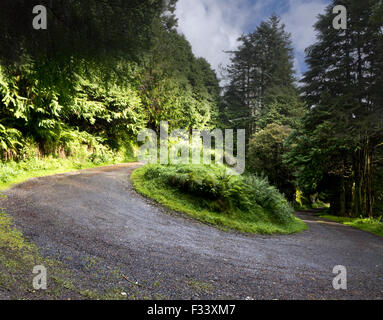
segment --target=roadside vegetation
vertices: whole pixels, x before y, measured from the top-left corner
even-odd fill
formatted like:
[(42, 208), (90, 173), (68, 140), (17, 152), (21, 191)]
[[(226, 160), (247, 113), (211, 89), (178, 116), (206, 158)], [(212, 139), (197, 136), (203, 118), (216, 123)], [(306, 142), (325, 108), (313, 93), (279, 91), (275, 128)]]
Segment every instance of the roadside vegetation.
[(331, 215), (320, 215), (320, 218), (326, 219), (343, 224), (349, 226), (365, 231), (372, 233), (379, 236), (383, 237), (383, 222), (382, 217), (374, 218), (364, 218), (362, 217), (358, 218), (342, 217)]
[(293, 215), (293, 209), (283, 195), (274, 187), (269, 184), (266, 179), (250, 175), (243, 176), (227, 175), (225, 166), (212, 165), (208, 166), (198, 165), (171, 165), (167, 166), (155, 165), (147, 165), (134, 171), (131, 177), (135, 189), (140, 193), (174, 210), (185, 213), (200, 221), (214, 225), (226, 230), (233, 229), (243, 232), (269, 234), (278, 233), (287, 234), (297, 232), (305, 229), (305, 224)]
[[(360, 17), (355, 21), (350, 21), (347, 35), (332, 28), (334, 2), (329, 5), (314, 27), (318, 35), (316, 42), (307, 50), (307, 68), (298, 87), (291, 36), (278, 16), (273, 15), (239, 38), (237, 50), (230, 51), (230, 62), (222, 71), (225, 85), (221, 86), (216, 73), (207, 60), (194, 56), (191, 44), (177, 31), (176, 0), (143, 1), (138, 7), (128, 0), (104, 1), (70, 1), (55, 3), (54, 8), (46, 1), (42, 0), (54, 14), (49, 18), (51, 27), (45, 31), (45, 38), (18, 22), (30, 15), (30, 4), (16, 1), (4, 1), (0, 15), (0, 150), (1, 170), (0, 183), (6, 184), (21, 173), (27, 177), (22, 167), (40, 168), (28, 154), (35, 149), (38, 159), (45, 158), (43, 171), (56, 170), (55, 158), (68, 158), (69, 163), (62, 162), (64, 167), (88, 167), (94, 164), (116, 162), (113, 156), (137, 148), (137, 134), (145, 128), (159, 132), (161, 121), (168, 121), (170, 131), (178, 128), (207, 130), (229, 128), (246, 130), (246, 170), (252, 174), (265, 176), (291, 202), (295, 202), (297, 189), (305, 200), (316, 194), (323, 203), (329, 204), (332, 215), (376, 218), (383, 213), (383, 194), (382, 75), (383, 57), (382, 42), (383, 5), (373, 0), (360, 2), (348, 0), (349, 17)], [(72, 30), (65, 27), (75, 21), (81, 24)], [(84, 148), (90, 153), (78, 163)]]
[(120, 163), (131, 162), (136, 161), (134, 156), (119, 154), (109, 154), (108, 156), (104, 155), (101, 157), (94, 157), (94, 155), (84, 158), (78, 157), (72, 157), (60, 158), (49, 156), (41, 158), (35, 157), (19, 161), (0, 162), (0, 191), (8, 188), (15, 184), (23, 182), (31, 178), (39, 177), (84, 169), (103, 166)]

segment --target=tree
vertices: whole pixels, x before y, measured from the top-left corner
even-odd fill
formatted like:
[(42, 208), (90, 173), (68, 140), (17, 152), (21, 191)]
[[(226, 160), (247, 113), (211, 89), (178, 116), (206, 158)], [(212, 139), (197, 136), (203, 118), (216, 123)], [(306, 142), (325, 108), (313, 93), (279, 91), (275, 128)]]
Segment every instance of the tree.
[[(0, 113), (0, 152), (4, 151), (7, 159), (19, 152), (27, 138), (38, 146), (40, 154), (56, 154), (72, 140), (82, 141), (90, 147), (95, 144), (118, 151), (132, 144), (141, 128), (148, 127), (158, 130), (160, 120), (169, 120), (171, 128), (213, 127), (216, 122), (220, 90), (216, 74), (205, 59), (195, 57), (187, 40), (176, 31), (175, 0), (125, 1), (118, 0), (108, 1), (101, 0), (57, 1), (43, 0), (38, 3), (19, 0), (9, 1), (0, 2)], [(48, 30), (32, 30), (32, 9), (34, 4), (45, 5), (48, 10)]]
[(195, 58), (190, 43), (174, 29), (165, 28), (162, 20), (156, 20), (153, 25), (154, 33), (152, 48), (144, 56), (141, 64), (143, 68), (141, 83), (142, 99), (148, 111), (149, 117), (148, 123), (150, 128), (158, 130), (161, 120), (168, 120), (171, 128), (203, 128), (215, 126), (217, 115), (220, 89), (216, 75), (207, 61), (202, 58)]
[[(137, 56), (138, 52), (150, 45), (150, 34), (153, 20), (163, 14), (166, 9), (166, 1), (160, 0), (115, 0), (111, 1), (97, 0), (67, 0), (63, 1), (41, 0), (26, 1), (22, 0), (2, 0), (0, 6), (0, 60), (10, 63), (16, 61), (21, 62), (26, 55), (35, 59), (56, 59), (66, 57), (79, 56), (87, 58), (100, 58), (110, 55), (124, 55)], [(46, 30), (34, 30), (32, 23), (33, 16), (32, 11), (35, 5), (42, 5), (47, 9), (48, 21), (48, 26)], [(174, 1), (170, 1), (170, 8)]]
[(238, 49), (232, 53), (231, 65), (227, 68), (227, 76), (229, 83), (226, 89), (224, 97), (226, 117), (234, 126), (246, 126), (251, 135), (256, 131), (256, 124), (255, 119), (268, 112), (267, 99), (272, 91), (278, 89), (294, 90), (294, 81), (293, 60), (290, 36), (284, 29), (284, 25), (280, 25), (280, 19), (273, 15), (269, 20), (260, 24), (254, 32), (239, 38), (241, 44)]
[(276, 186), (279, 190), (281, 192), (285, 194), (288, 200), (292, 201), (294, 200), (295, 190), (294, 177), (289, 167), (283, 163), (283, 156), (286, 152), (285, 140), (289, 137), (291, 130), (289, 127), (280, 125), (275, 123), (267, 125), (265, 129), (261, 130), (251, 137), (249, 144), (248, 166), (250, 171), (259, 174), (263, 174), (267, 176), (270, 183)]
[[(343, 215), (373, 215), (375, 196), (373, 179), (378, 163), (375, 157), (383, 139), (382, 120), (383, 122), (382, 87), (383, 62), (382, 49), (383, 41), (381, 12), (382, 3), (371, 0), (361, 1), (345, 0), (343, 1), (334, 1), (319, 18), (315, 26), (318, 35), (317, 42), (306, 50), (309, 69), (303, 77), (303, 92), (310, 109), (303, 122), (303, 129), (295, 133), (295, 139), (290, 140), (295, 147), (291, 154), (290, 161), (298, 168), (298, 176), (301, 183), (308, 190), (320, 189), (327, 190), (330, 196), (332, 209), (337, 213)], [(348, 12), (347, 30), (335, 30), (332, 26), (333, 15), (332, 10), (336, 4), (344, 5)]]
[(300, 120), (307, 111), (306, 105), (299, 96), (296, 88), (274, 87), (267, 90), (264, 100), (264, 108), (262, 113), (256, 118), (256, 128), (259, 130), (263, 129), (269, 124), (274, 123), (296, 129), (300, 126)]

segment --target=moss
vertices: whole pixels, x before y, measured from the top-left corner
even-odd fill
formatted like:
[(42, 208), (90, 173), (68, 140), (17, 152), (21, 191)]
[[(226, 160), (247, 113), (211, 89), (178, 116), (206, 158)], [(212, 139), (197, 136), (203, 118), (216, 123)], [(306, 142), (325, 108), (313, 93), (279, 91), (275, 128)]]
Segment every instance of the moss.
[(194, 289), (198, 293), (209, 293), (213, 292), (214, 288), (210, 283), (203, 282), (203, 281), (192, 280), (189, 280), (185, 281), (187, 285)]
[[(23, 237), (22, 233), (12, 226), (12, 219), (4, 213), (0, 211), (0, 275), (0, 289), (9, 293), (11, 297), (16, 299), (21, 298), (26, 299), (43, 297), (54, 299), (69, 294), (75, 296), (74, 286), (70, 287), (61, 285), (56, 279), (60, 279), (64, 282), (69, 283), (67, 279), (62, 279), (63, 273), (63, 266), (59, 263), (49, 259), (44, 258), (40, 256), (37, 247), (33, 244), (29, 242)], [(33, 275), (32, 270), (35, 265), (45, 265), (53, 274), (48, 274), (48, 280), (50, 283), (50, 288), (46, 290), (37, 291), (32, 288)]]

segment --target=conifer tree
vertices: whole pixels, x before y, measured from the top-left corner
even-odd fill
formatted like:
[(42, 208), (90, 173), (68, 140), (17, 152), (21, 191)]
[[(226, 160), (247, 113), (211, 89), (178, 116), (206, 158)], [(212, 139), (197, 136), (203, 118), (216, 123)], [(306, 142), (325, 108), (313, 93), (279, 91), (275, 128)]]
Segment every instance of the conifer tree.
[[(307, 49), (307, 61), (309, 68), (302, 81), (304, 84), (303, 91), (310, 110), (304, 120), (304, 128), (295, 134), (293, 163), (299, 167), (299, 179), (308, 192), (316, 190), (326, 191), (329, 195), (333, 211), (342, 215), (373, 215), (375, 193), (373, 183), (374, 173), (377, 169), (377, 152), (383, 140), (382, 121), (383, 121), (382, 88), (383, 61), (382, 59), (383, 27), (381, 14), (382, 3), (372, 0), (361, 1), (346, 0), (342, 1), (334, 1), (319, 18), (315, 26), (318, 35), (317, 42)], [(344, 5), (348, 10), (347, 29), (334, 29), (332, 22), (335, 16), (332, 12), (334, 5)]]
[[(269, 20), (261, 23), (254, 32), (243, 36), (238, 39), (241, 43), (238, 49), (232, 53), (231, 63), (227, 69), (228, 85), (224, 97), (226, 117), (231, 123), (231, 126), (246, 127), (249, 135), (254, 134), (257, 128), (256, 122), (269, 112), (269, 107), (267, 102), (275, 89), (290, 89), (289, 94), (298, 94), (292, 92), (294, 88), (294, 81), (293, 60), (290, 36), (285, 30), (278, 17), (273, 15)], [(263, 128), (268, 124), (264, 123)]]

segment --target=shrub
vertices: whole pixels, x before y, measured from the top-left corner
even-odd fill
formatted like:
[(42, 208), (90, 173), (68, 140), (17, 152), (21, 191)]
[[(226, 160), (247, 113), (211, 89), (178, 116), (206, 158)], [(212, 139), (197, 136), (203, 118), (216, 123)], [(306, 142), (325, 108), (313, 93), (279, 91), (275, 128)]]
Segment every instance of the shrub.
[(294, 201), (295, 189), (294, 177), (291, 170), (283, 161), (283, 156), (287, 151), (287, 147), (285, 146), (285, 142), (291, 132), (289, 127), (284, 126), (273, 123), (268, 125), (262, 130), (253, 135), (249, 142), (248, 161), (248, 169), (253, 173), (266, 175), (271, 183), (277, 187), (279, 191), (283, 192), (290, 201)]
[(156, 165), (147, 165), (145, 168), (144, 178), (147, 180), (152, 180), (164, 187), (172, 187), (184, 193), (188, 194), (201, 198), (201, 206), (206, 207), (212, 210), (224, 213), (229, 213), (233, 211), (238, 210), (247, 214), (256, 214), (260, 216), (260, 211), (264, 211), (264, 216), (258, 218), (271, 220), (280, 223), (286, 223), (293, 219), (293, 209), (283, 195), (274, 187), (269, 184), (266, 178), (262, 178), (251, 175), (242, 176), (232, 175), (227, 175), (225, 166), (213, 165), (170, 165), (166, 166)]

